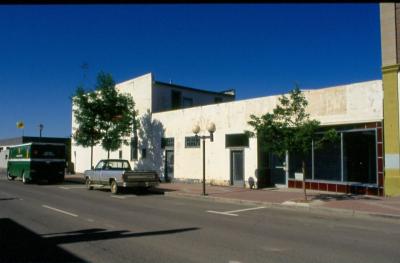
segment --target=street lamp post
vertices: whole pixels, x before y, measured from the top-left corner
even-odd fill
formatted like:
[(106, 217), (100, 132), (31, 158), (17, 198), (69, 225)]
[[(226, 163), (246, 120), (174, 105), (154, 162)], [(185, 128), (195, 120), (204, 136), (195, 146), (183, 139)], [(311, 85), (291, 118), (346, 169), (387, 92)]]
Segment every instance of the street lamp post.
[(203, 151), (203, 195), (206, 195), (205, 176), (205, 141), (206, 139), (210, 139), (210, 142), (213, 142), (214, 138), (214, 136), (213, 135), (216, 130), (216, 127), (214, 123), (212, 122), (207, 125), (207, 129), (210, 134), (209, 136), (204, 135), (200, 136), (197, 134), (200, 132), (200, 128), (199, 125), (195, 125), (192, 129), (193, 133), (194, 133), (196, 138), (198, 138), (202, 139)]

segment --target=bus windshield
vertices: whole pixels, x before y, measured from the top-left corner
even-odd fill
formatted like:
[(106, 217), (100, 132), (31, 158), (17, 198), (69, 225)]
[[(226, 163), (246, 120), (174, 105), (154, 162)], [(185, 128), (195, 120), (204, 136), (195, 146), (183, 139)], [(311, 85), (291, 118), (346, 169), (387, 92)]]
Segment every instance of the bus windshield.
[(32, 158), (53, 159), (65, 159), (65, 146), (63, 145), (46, 145), (32, 144), (31, 149), (31, 154)]

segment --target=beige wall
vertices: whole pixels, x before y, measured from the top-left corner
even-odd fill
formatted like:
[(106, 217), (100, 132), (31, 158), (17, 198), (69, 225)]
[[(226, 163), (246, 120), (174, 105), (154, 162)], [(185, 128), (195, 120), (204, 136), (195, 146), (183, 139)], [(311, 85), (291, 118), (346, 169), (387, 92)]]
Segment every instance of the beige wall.
[[(130, 94), (133, 98), (135, 102), (135, 107), (139, 112), (139, 118), (143, 116), (147, 111), (151, 109), (151, 93), (153, 81), (153, 75), (151, 73), (120, 83), (116, 85), (116, 89), (120, 92)], [(72, 160), (75, 164), (75, 170), (78, 172), (82, 172), (85, 170), (90, 169), (90, 148), (86, 148), (79, 146), (77, 146), (74, 140), (72, 140), (71, 155)], [(93, 165), (95, 165), (99, 160), (107, 158), (107, 152), (100, 146), (96, 146), (94, 149)], [(123, 152), (122, 158), (130, 160), (130, 146), (124, 145), (120, 148)], [(119, 151), (110, 152), (110, 158), (119, 158)], [(72, 132), (73, 134), (76, 128), (75, 119), (72, 112)], [(131, 162), (132, 166), (136, 165), (137, 161)], [(140, 150), (139, 152), (139, 158), (140, 156)]]
[[(165, 137), (175, 137), (175, 156), (174, 179), (202, 179), (202, 153), (201, 148), (185, 148), (185, 137), (194, 135), (191, 130), (194, 124), (199, 124), (203, 128), (202, 133), (207, 134), (204, 130), (208, 122), (214, 122), (216, 126), (215, 139), (212, 143), (207, 140), (206, 145), (206, 173), (208, 180), (212, 179), (221, 182), (228, 182), (230, 177), (230, 150), (225, 148), (225, 134), (242, 133), (247, 129), (251, 129), (247, 124), (250, 114), (261, 115), (273, 109), (276, 105), (278, 96), (272, 96), (193, 108), (153, 114), (153, 118), (159, 120), (165, 126)], [(333, 125), (349, 123), (358, 123), (382, 120), (382, 85), (380, 80), (377, 80), (316, 90), (305, 91), (305, 95), (309, 103), (309, 110), (311, 117), (321, 121), (322, 125)], [(252, 176), (255, 180), (255, 174), (257, 167), (257, 146), (256, 139), (250, 138), (250, 147), (244, 148), (245, 162), (245, 180)]]

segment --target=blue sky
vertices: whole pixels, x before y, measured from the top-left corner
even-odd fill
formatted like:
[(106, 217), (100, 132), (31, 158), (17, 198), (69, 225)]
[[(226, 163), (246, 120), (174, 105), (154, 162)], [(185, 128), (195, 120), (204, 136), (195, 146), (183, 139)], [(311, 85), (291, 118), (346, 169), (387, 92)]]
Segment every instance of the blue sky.
[[(83, 82), (88, 87), (92, 87), (98, 72), (102, 70), (112, 74), (117, 83), (150, 72), (154, 73), (156, 80), (216, 91), (235, 88), (237, 93), (237, 100), (287, 92), (297, 83), (304, 89), (317, 88), (381, 78), (381, 65), (379, 3), (365, 4), (271, 4), (233, 5), (223, 4), (215, 5), (197, 4), (181, 5), (40, 5), (36, 6), (22, 5), (0, 5), (0, 97), (2, 113), (0, 117), (0, 139), (19, 136), (23, 133), (16, 128), (16, 122), (22, 119), (25, 123), (24, 135), (39, 136), (38, 123), (44, 123), (43, 136), (68, 137), (71, 133), (71, 104), (70, 97), (78, 84)], [(87, 78), (83, 79), (82, 63), (88, 63)]]

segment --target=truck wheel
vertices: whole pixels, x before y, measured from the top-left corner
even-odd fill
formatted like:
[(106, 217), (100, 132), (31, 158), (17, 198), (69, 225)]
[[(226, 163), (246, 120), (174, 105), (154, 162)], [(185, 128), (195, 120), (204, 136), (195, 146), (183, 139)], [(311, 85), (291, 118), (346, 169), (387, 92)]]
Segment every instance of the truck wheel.
[(23, 184), (27, 184), (28, 183), (28, 179), (26, 177), (26, 172), (24, 171), (22, 175), (22, 182)]
[(13, 180), (16, 178), (12, 176), (11, 175), (9, 171), (7, 174), (7, 179), (9, 180)]
[(111, 193), (113, 194), (117, 194), (118, 192), (118, 186), (115, 180), (112, 180), (110, 185), (111, 187)]
[(86, 181), (86, 186), (88, 190), (93, 190), (93, 186), (91, 186), (91, 182), (89, 178), (87, 176)]

